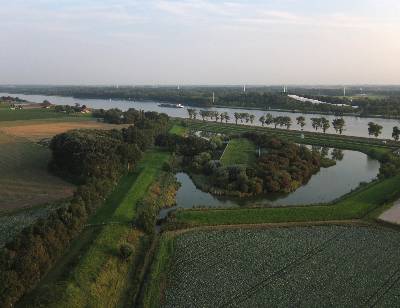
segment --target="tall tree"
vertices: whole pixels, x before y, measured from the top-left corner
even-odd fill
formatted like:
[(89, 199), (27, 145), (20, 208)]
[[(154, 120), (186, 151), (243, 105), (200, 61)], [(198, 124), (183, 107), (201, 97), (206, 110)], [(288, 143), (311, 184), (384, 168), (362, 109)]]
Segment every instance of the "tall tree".
[(305, 121), (305, 117), (304, 116), (300, 116), (296, 118), (297, 123), (301, 128), (302, 131), (305, 125), (306, 125)]
[(341, 134), (343, 133), (345, 125), (345, 120), (342, 118), (337, 118), (332, 121), (333, 129), (334, 127), (335, 131), (340, 133)]
[(265, 117), (265, 124), (268, 126), (274, 123), (273, 119), (275, 118), (271, 115), (273, 114), (267, 113)]
[(226, 111), (224, 117), (226, 123), (228, 123), (228, 122), (230, 119), (230, 117), (228, 113)]
[(255, 117), (252, 113), (250, 116), (250, 120), (251, 124), (253, 124)]
[(283, 125), (286, 126), (287, 129), (289, 129), (292, 123), (292, 121), (290, 117), (289, 116), (285, 116), (281, 118), (283, 119), (281, 120)]
[(207, 111), (203, 110), (200, 110), (200, 113), (199, 111), (201, 118), (202, 116), (202, 120), (205, 121), (205, 119), (207, 116)]
[(274, 127), (277, 128), (278, 124), (279, 126), (281, 122), (281, 117), (274, 117), (273, 120)]
[(323, 131), (323, 133), (327, 133), (326, 132), (328, 128), (329, 130), (330, 124), (329, 120), (324, 117), (322, 117), (321, 119), (320, 117), (321, 127)]
[(262, 125), (263, 127), (265, 123), (265, 119), (266, 120), (264, 115), (260, 117), (259, 120)]
[(378, 124), (373, 122), (369, 122), (368, 125), (368, 133), (370, 136), (372, 135), (376, 137), (376, 138), (381, 134), (383, 126), (382, 128), (382, 126)]
[(318, 130), (321, 126), (321, 119), (319, 118), (311, 118), (312, 127), (316, 130)]
[(234, 113), (235, 123), (238, 124), (238, 120), (240, 119), (240, 114), (236, 112)]
[(396, 141), (398, 141), (400, 137), (400, 131), (399, 127), (395, 126), (394, 128), (393, 126), (392, 138)]

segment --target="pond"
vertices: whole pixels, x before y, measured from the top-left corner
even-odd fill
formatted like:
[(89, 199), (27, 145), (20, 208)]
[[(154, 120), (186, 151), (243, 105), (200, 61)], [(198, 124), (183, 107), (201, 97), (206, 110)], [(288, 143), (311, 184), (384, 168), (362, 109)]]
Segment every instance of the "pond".
[[(248, 198), (217, 197), (209, 193), (204, 192), (196, 188), (190, 177), (185, 173), (179, 173), (175, 176), (181, 184), (176, 196), (177, 206), (173, 208), (216, 207), (260, 206), (270, 206), (274, 207), (283, 206), (290, 206), (325, 203), (331, 202), (358, 187), (361, 182), (369, 182), (376, 178), (379, 171), (380, 163), (376, 160), (369, 158), (366, 154), (359, 152), (347, 150), (343, 150), (341, 160), (337, 160), (336, 165), (328, 168), (321, 168), (319, 172), (312, 176), (308, 183), (291, 193), (287, 194), (274, 194)], [(165, 209), (160, 212), (160, 218), (164, 218), (171, 209)], [(332, 156), (333, 149), (329, 149), (329, 157)]]
[[(32, 102), (36, 102), (40, 103), (44, 100), (48, 100), (54, 104), (69, 105), (73, 105), (76, 103), (97, 109), (102, 109), (118, 108), (122, 110), (126, 110), (132, 108), (148, 111), (155, 111), (165, 113), (172, 117), (188, 118), (187, 107), (183, 108), (166, 108), (160, 107), (158, 102), (150, 101), (146, 102), (142, 102), (127, 100), (88, 99), (81, 99), (69, 97), (38, 95), (13, 94), (7, 93), (0, 93), (0, 96), (17, 96), (22, 99), (25, 99)], [(383, 126), (382, 134), (380, 138), (390, 139), (392, 132), (393, 126), (400, 126), (400, 120), (394, 119), (369, 118), (349, 116), (344, 116), (346, 124), (344, 135), (348, 135), (362, 137), (368, 137), (368, 123), (371, 121)], [(257, 110), (251, 110), (231, 108), (208, 108), (210, 110), (216, 110), (219, 112), (227, 112), (230, 116), (230, 122), (234, 124), (234, 118), (233, 114), (236, 112), (247, 112), (255, 115), (255, 121), (253, 125), (260, 126), (259, 117), (266, 114), (267, 111)], [(297, 126), (295, 118), (300, 114), (288, 112), (268, 111), (274, 116), (287, 116), (291, 117), (293, 124), (291, 129), (301, 129)], [(306, 125), (303, 130), (310, 131), (314, 131), (311, 125), (311, 118), (316, 117), (320, 117), (323, 115), (311, 114), (304, 114), (306, 121)], [(335, 116), (324, 115), (331, 123)], [(328, 133), (336, 133), (332, 127), (327, 130)], [(207, 109), (207, 108), (196, 108), (199, 109)]]

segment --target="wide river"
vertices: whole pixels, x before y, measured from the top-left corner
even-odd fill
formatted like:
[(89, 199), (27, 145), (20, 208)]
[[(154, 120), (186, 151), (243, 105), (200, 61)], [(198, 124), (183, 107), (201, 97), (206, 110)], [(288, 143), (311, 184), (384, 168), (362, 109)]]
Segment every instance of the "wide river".
[[(328, 203), (333, 201), (357, 188), (361, 182), (369, 182), (376, 178), (379, 171), (380, 163), (376, 160), (369, 158), (366, 154), (359, 152), (347, 150), (342, 150), (343, 158), (337, 161), (336, 165), (328, 168), (321, 168), (319, 172), (312, 176), (308, 183), (302, 186), (294, 192), (287, 194), (275, 194), (249, 198), (217, 197), (209, 193), (204, 192), (196, 188), (189, 176), (185, 173), (179, 173), (176, 175), (177, 179), (181, 184), (176, 197), (177, 207), (185, 208), (202, 207), (227, 207), (250, 206), (289, 206)], [(170, 209), (165, 209), (160, 212), (160, 217), (164, 217)], [(330, 148), (328, 158), (333, 154)]]
[[(158, 106), (158, 102), (151, 101), (141, 102), (125, 100), (88, 99), (82, 99), (70, 97), (35, 95), (0, 93), (0, 96), (17, 96), (22, 99), (39, 103), (44, 100), (48, 100), (54, 104), (69, 105), (80, 104), (93, 108), (102, 109), (118, 108), (122, 110), (126, 110), (130, 108), (140, 109), (146, 111), (152, 111), (163, 112), (173, 117), (188, 118), (187, 108), (163, 108)], [(393, 126), (400, 126), (400, 120), (396, 119), (362, 118), (364, 117), (345, 116), (346, 128), (343, 134), (347, 135), (363, 137), (368, 137), (368, 123), (372, 121), (383, 126), (382, 135), (378, 138), (390, 139), (392, 132)], [(259, 118), (267, 112), (260, 110), (251, 110), (227, 108), (208, 108), (208, 110), (216, 110), (220, 112), (228, 112), (233, 123), (234, 119), (233, 113), (238, 112), (247, 112), (255, 115), (255, 121), (253, 125), (260, 126)], [(268, 111), (274, 116), (290, 116), (293, 122), (292, 129), (300, 129), (296, 124), (295, 118), (300, 114), (288, 112)], [(303, 130), (310, 131), (314, 131), (311, 125), (310, 118), (317, 117), (321, 117), (321, 115), (311, 114), (304, 114), (306, 121), (306, 125)], [(325, 115), (325, 117), (331, 121), (336, 117)], [(335, 133), (332, 127), (326, 132)]]

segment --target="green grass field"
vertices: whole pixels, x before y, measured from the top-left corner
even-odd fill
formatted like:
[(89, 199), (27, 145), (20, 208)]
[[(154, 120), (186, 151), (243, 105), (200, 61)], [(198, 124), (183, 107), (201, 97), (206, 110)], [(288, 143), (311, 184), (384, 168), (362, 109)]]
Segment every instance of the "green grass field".
[(58, 118), (62, 118), (70, 116), (66, 114), (54, 111), (50, 109), (28, 109), (16, 110), (12, 110), (8, 108), (0, 108), (0, 121), (9, 121), (24, 120), (39, 119)]
[(176, 215), (178, 222), (193, 225), (209, 225), (232, 224), (246, 224), (269, 223), (294, 222), (321, 221), (337, 220), (358, 219), (362, 218), (383, 204), (388, 203), (399, 197), (400, 175), (370, 185), (345, 197), (333, 205), (323, 205), (277, 208), (247, 208), (187, 210), (176, 211)]
[[(397, 257), (400, 252), (400, 233), (394, 230), (379, 227), (327, 225), (317, 226), (282, 228), (220, 228), (209, 230), (196, 230), (177, 235), (174, 240), (165, 235), (161, 238), (165, 246), (174, 248), (169, 250), (161, 249), (159, 258), (170, 260), (153, 277), (150, 285), (159, 284), (158, 288), (153, 286), (153, 290), (159, 290), (161, 294), (151, 293), (151, 301), (145, 302), (144, 307), (306, 307), (322, 306), (355, 307), (392, 307), (398, 305), (398, 295), (400, 291), (400, 263)], [(159, 279), (161, 274), (166, 275), (166, 279)]]
[(230, 140), (220, 160), (224, 166), (232, 165), (236, 165), (245, 164), (249, 165), (253, 163), (255, 159), (256, 155), (256, 149), (254, 143), (247, 139), (243, 138), (234, 139)]
[[(144, 158), (137, 167), (135, 174), (125, 177), (114, 193), (108, 200), (103, 208), (89, 222), (94, 225), (104, 224), (94, 240), (82, 255), (78, 257), (78, 262), (70, 271), (69, 275), (64, 281), (60, 282), (64, 287), (57, 292), (50, 306), (65, 307), (114, 307), (121, 306), (126, 299), (124, 295), (132, 285), (131, 274), (138, 268), (134, 265), (138, 263), (146, 243), (146, 238), (142, 232), (132, 228), (131, 224), (135, 218), (135, 203), (144, 196), (147, 190), (157, 177), (161, 170), (163, 163), (169, 159), (169, 153), (154, 150), (146, 153)], [(131, 262), (122, 261), (118, 256), (119, 245), (126, 242), (131, 243), (135, 248), (135, 254)]]
[(17, 138), (6, 135), (0, 132), (0, 212), (24, 208), (33, 206), (65, 198), (72, 195), (74, 188), (75, 187), (50, 174), (47, 170), (47, 166), (51, 156), (50, 151), (46, 148), (22, 138)]
[(182, 126), (183, 125), (175, 124), (174, 124), (169, 131), (172, 134), (181, 135), (179, 136), (184, 136), (187, 132), (187, 128)]

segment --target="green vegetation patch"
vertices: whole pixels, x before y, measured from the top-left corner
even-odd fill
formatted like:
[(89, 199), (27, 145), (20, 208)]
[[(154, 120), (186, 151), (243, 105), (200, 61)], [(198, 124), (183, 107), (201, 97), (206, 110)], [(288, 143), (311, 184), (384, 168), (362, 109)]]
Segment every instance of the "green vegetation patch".
[[(353, 307), (387, 303), (395, 303), (400, 290), (400, 274), (397, 270), (400, 264), (398, 258), (392, 257), (400, 254), (400, 234), (394, 230), (362, 226), (333, 226), (322, 226), (282, 228), (224, 229), (192, 231), (177, 236), (174, 243), (174, 251), (170, 264), (165, 292), (160, 297), (160, 303), (146, 302), (146, 307), (262, 307), (289, 306), (306, 307), (328, 305)], [(165, 253), (164, 249), (160, 249), (160, 260)], [(169, 238), (165, 237), (161, 240), (169, 242)]]
[(182, 126), (183, 125), (175, 124), (174, 124), (169, 131), (171, 134), (175, 134), (180, 136), (184, 136), (187, 132), (187, 128)]
[(244, 164), (249, 165), (253, 163), (255, 159), (256, 155), (255, 154), (256, 148), (253, 142), (248, 139), (244, 138), (234, 139), (230, 140), (220, 160), (224, 166)]
[[(120, 185), (105, 206), (91, 221), (92, 224), (105, 224), (95, 240), (80, 258), (78, 263), (64, 283), (65, 287), (53, 304), (60, 307), (114, 307), (120, 305), (124, 294), (130, 285), (130, 273), (138, 269), (132, 268), (132, 263), (136, 264), (142, 255), (143, 245), (148, 241), (142, 232), (132, 228), (131, 224), (135, 216), (136, 204), (146, 193), (149, 187), (154, 181), (161, 170), (163, 164), (169, 157), (168, 153), (154, 150), (145, 153), (145, 157), (136, 168), (136, 174), (123, 178), (121, 187)], [(121, 260), (118, 254), (120, 245), (127, 242), (134, 246), (134, 252), (130, 262)], [(118, 204), (112, 203), (113, 200), (121, 200)], [(131, 183), (131, 187), (127, 190), (127, 183)]]

